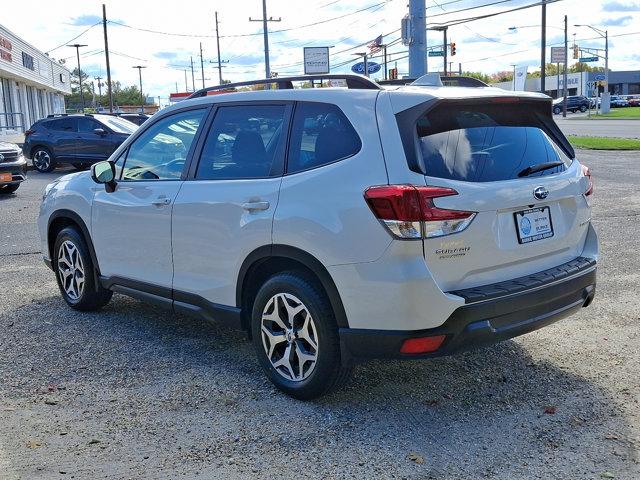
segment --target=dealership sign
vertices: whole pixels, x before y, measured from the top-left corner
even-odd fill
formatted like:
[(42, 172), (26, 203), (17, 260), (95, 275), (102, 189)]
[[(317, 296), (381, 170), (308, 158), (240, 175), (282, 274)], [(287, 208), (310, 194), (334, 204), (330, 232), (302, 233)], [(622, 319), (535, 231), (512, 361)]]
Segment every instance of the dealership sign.
[[(376, 73), (380, 71), (382, 67), (381, 65), (375, 62), (367, 62), (367, 68), (368, 74), (372, 74)], [(358, 62), (351, 67), (352, 71), (357, 74), (365, 74), (365, 62)]]
[(326, 74), (330, 72), (329, 57), (329, 47), (304, 47), (304, 74)]
[(551, 63), (566, 63), (566, 56), (565, 47), (551, 47)]

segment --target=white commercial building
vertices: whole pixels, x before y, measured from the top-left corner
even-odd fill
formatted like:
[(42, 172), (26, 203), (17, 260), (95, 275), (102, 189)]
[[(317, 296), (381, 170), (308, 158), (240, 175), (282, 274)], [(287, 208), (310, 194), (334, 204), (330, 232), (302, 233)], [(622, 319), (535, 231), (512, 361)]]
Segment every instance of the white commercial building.
[(14, 34), (0, 24), (0, 140), (21, 142), (25, 131), (37, 120), (55, 113), (65, 113), (64, 95), (71, 93), (70, 72), (62, 65)]

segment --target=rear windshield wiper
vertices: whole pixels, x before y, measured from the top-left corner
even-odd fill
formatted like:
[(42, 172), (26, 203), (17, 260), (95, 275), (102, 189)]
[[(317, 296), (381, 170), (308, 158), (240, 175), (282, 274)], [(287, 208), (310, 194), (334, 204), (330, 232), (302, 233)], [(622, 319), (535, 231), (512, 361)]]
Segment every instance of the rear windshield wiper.
[(563, 165), (564, 165), (564, 161), (555, 161), (553, 162), (547, 162), (534, 165), (527, 167), (518, 173), (518, 177), (523, 177), (542, 171)]

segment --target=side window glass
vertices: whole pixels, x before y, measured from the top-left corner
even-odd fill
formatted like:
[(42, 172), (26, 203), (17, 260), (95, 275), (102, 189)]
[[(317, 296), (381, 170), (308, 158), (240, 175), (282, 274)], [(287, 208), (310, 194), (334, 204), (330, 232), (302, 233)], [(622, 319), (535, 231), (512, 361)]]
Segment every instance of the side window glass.
[(279, 152), (283, 136), (283, 126), (286, 109), (286, 105), (255, 105), (251, 106), (237, 106), (219, 107), (204, 145), (196, 174), (196, 179), (204, 180), (219, 179), (262, 178), (270, 176)]
[(313, 168), (340, 160), (356, 154), (361, 149), (361, 141), (353, 127), (342, 111), (335, 105), (322, 103), (306, 102), (298, 105), (294, 116), (291, 140), (289, 151), (287, 172), (292, 173)]
[(186, 163), (187, 156), (206, 111), (205, 109), (197, 109), (175, 114), (158, 121), (147, 130), (130, 145), (124, 164), (122, 174), (122, 180), (160, 180), (179, 179)]
[(93, 133), (93, 129), (100, 128), (100, 126), (95, 120), (88, 118), (78, 118), (78, 133)]
[(75, 132), (75, 127), (73, 119), (67, 118), (62, 118), (48, 122), (48, 128), (51, 130), (58, 131), (71, 132)]

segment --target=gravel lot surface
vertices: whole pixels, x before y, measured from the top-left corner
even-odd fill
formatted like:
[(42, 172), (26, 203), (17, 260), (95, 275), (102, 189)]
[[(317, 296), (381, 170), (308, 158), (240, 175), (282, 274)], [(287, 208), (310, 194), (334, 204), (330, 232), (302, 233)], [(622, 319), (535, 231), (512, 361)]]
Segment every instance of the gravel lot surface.
[(84, 314), (68, 309), (58, 293), (54, 277), (41, 260), (35, 225), (40, 197), (45, 184), (61, 172), (45, 175), (34, 172), (16, 194), (0, 201), (0, 479), (103, 478), (277, 478), (558, 479), (640, 479), (640, 298), (639, 287), (640, 157), (637, 153), (579, 152), (595, 176), (594, 221), (601, 240), (598, 292), (593, 306), (558, 324), (490, 348), (435, 360), (408, 362), (372, 362), (358, 366), (348, 387), (316, 402), (302, 403), (278, 393), (264, 377), (243, 334), (170, 313), (119, 295), (100, 313)]

